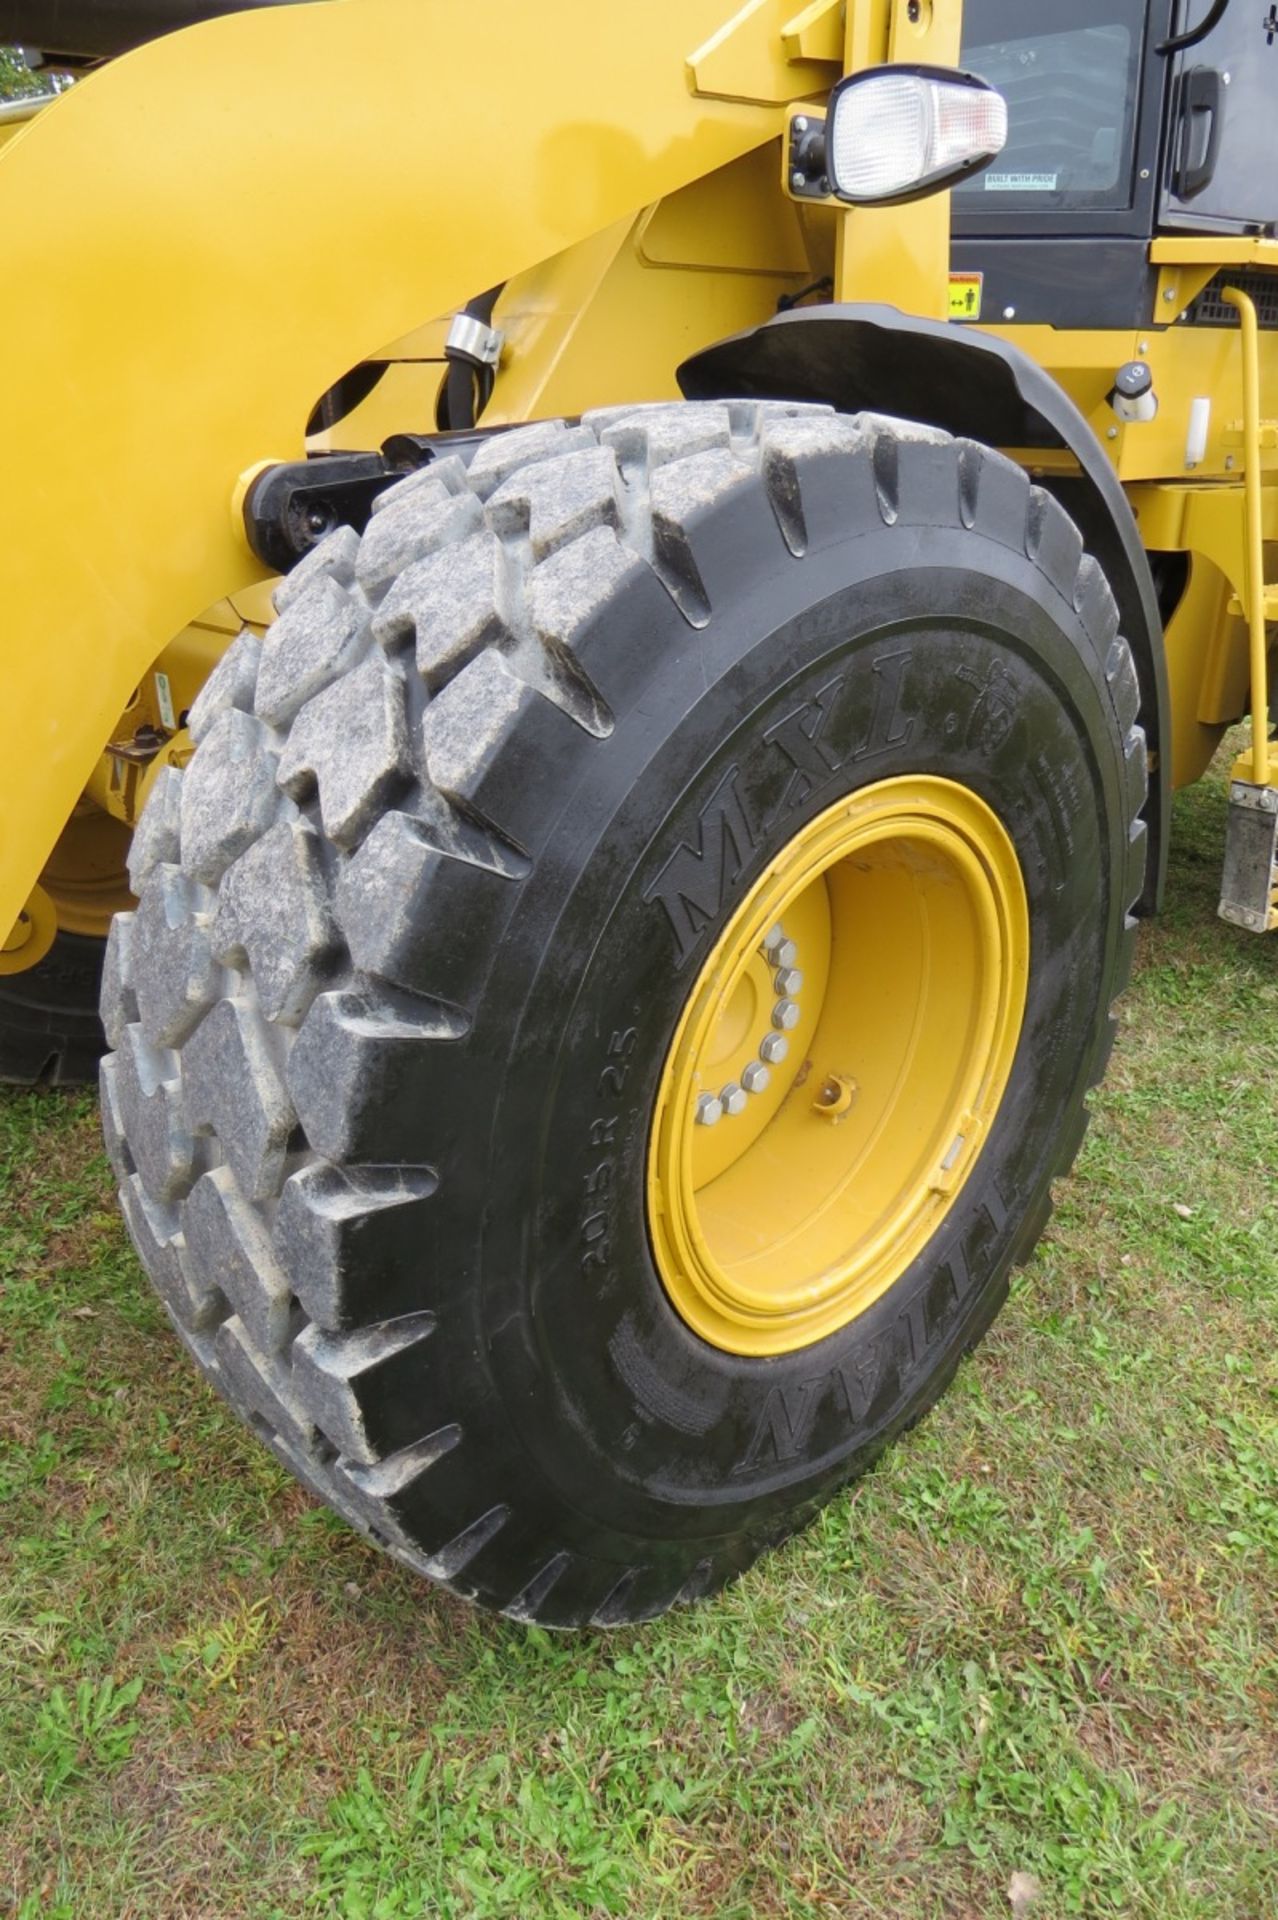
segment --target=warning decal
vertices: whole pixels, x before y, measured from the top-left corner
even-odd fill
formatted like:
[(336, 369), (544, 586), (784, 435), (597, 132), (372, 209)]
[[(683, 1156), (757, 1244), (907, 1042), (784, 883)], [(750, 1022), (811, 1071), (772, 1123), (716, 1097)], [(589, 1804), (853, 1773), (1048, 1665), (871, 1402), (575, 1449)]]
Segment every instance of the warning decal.
[(977, 321), (980, 315), (983, 275), (978, 273), (950, 273), (949, 281), (948, 315), (951, 320)]

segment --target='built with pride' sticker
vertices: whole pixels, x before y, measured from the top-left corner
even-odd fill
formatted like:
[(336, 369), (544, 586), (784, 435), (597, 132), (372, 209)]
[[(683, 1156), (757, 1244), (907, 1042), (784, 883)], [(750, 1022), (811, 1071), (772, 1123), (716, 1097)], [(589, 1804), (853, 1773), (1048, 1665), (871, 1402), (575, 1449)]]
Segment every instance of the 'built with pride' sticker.
[(984, 176), (985, 191), (1010, 192), (1051, 192), (1057, 189), (1058, 175), (1054, 173), (1036, 172), (1011, 172), (991, 173), (987, 172)]

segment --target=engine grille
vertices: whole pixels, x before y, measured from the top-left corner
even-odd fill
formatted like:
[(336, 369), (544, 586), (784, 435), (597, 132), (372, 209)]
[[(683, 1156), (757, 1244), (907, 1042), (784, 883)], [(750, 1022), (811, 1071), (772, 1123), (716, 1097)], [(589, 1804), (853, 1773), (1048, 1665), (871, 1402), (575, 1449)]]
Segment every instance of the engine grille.
[(1264, 329), (1278, 329), (1278, 272), (1254, 270), (1223, 270), (1214, 277), (1187, 308), (1184, 323), (1192, 325), (1236, 328), (1240, 324), (1237, 310), (1223, 302), (1222, 291), (1230, 285), (1249, 295), (1256, 306), (1259, 326)]

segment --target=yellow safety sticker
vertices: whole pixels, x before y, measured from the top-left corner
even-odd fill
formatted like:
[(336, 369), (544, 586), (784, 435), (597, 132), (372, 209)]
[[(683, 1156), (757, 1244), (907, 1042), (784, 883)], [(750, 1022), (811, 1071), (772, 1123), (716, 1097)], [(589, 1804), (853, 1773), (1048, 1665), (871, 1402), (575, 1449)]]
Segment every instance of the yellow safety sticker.
[(951, 320), (976, 321), (980, 316), (983, 281), (983, 273), (950, 273), (949, 279), (948, 315)]

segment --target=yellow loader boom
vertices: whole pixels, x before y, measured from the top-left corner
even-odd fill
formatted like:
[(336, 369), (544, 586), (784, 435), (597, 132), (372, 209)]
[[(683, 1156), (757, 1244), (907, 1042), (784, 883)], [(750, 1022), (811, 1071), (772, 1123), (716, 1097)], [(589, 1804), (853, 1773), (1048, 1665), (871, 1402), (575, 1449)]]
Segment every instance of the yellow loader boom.
[[(150, 43), (82, 79), (0, 151), (8, 294), (0, 311), (0, 360), (9, 375), (0, 511), (6, 556), (5, 710), (22, 718), (24, 748), (0, 772), (0, 924), (14, 922), (133, 688), (187, 620), (266, 572), (248, 549), (238, 511), (237, 483), (267, 461), (297, 458), (315, 397), (378, 346), (776, 136), (777, 107), (692, 94), (684, 62), (728, 17), (723, 0), (651, 0), (641, 8), (559, 0), (553, 9), (500, 0), (485, 12), (481, 41), (467, 0), (345, 0), (235, 14)], [(770, 0), (757, 12), (759, 48), (774, 41), (787, 7)], [(813, 85), (813, 67), (772, 62), (797, 96)]]

